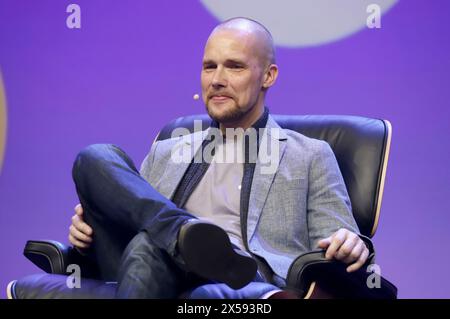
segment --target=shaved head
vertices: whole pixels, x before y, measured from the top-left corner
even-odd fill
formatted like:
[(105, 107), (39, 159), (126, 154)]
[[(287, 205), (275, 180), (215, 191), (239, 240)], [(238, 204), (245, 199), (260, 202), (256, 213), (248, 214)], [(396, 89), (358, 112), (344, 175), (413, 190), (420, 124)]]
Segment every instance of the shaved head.
[(253, 37), (258, 46), (259, 52), (264, 60), (264, 64), (269, 64), (276, 63), (275, 54), (275, 48), (272, 35), (266, 27), (260, 23), (254, 20), (248, 18), (240, 17), (236, 17), (227, 20), (221, 23), (214, 28), (210, 36), (219, 31), (225, 31), (230, 30), (241, 32), (248, 35)]

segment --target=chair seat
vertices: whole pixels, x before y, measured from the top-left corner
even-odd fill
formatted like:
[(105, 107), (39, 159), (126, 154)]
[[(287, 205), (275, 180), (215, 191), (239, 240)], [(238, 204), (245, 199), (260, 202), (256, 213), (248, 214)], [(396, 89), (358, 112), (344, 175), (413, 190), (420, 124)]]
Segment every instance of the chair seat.
[(12, 283), (9, 287), (9, 293), (13, 299), (110, 299), (114, 298), (117, 285), (117, 283), (107, 283), (97, 280), (81, 278), (80, 288), (69, 288), (66, 282), (68, 277), (63, 275), (49, 274), (34, 274), (22, 278)]
[[(81, 278), (80, 288), (68, 288), (66, 281), (68, 277), (64, 275), (46, 274), (33, 274), (12, 282), (8, 286), (8, 297), (12, 299), (114, 299), (117, 283), (106, 283), (99, 280)], [(228, 287), (224, 284), (214, 284), (201, 286), (186, 295), (179, 297), (185, 299), (256, 299), (277, 288), (267, 283), (257, 282), (252, 282), (244, 289), (234, 290)]]

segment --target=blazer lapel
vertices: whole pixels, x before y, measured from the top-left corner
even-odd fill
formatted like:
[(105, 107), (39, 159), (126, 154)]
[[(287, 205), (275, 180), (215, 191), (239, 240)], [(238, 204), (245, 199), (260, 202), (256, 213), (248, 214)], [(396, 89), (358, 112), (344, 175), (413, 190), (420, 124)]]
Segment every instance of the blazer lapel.
[[(249, 242), (253, 236), (270, 189), (270, 187), (275, 176), (277, 169), (272, 172), (267, 172), (268, 163), (261, 161), (261, 149), (260, 149), (255, 167), (250, 194), (247, 222), (247, 238)], [(262, 137), (260, 145), (260, 148), (263, 147), (262, 151), (271, 145), (278, 145), (279, 149), (275, 167), (277, 168), (285, 151), (287, 136), (282, 128), (269, 116), (267, 123), (265, 132)]]
[(205, 131), (199, 132), (181, 137), (172, 147), (172, 149), (181, 147), (180, 154), (190, 154), (189, 158), (180, 162), (175, 161), (170, 158), (168, 159), (165, 171), (157, 188), (161, 194), (167, 198), (172, 199), (177, 187), (184, 175), (197, 151), (198, 151), (202, 144), (203, 140), (207, 135), (210, 129), (209, 128)]

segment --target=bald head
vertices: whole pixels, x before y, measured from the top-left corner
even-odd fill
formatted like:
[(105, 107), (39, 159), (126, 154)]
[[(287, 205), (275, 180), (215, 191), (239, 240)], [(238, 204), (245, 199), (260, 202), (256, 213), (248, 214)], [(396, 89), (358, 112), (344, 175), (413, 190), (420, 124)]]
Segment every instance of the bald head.
[(260, 23), (254, 20), (247, 18), (240, 17), (229, 19), (216, 26), (211, 33), (210, 37), (216, 33), (222, 31), (234, 31), (241, 34), (251, 38), (254, 42), (257, 49), (255, 53), (260, 54), (264, 64), (270, 64), (275, 63), (275, 49), (272, 36), (266, 27)]

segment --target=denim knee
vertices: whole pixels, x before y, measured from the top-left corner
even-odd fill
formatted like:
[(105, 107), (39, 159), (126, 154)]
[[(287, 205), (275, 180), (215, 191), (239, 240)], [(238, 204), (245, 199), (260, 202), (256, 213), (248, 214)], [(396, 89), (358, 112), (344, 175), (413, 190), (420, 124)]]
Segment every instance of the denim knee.
[(92, 144), (81, 150), (76, 157), (73, 165), (72, 174), (76, 183), (87, 177), (92, 177), (92, 175), (102, 171), (107, 163), (121, 161), (134, 166), (131, 161), (121, 149), (115, 145), (111, 144)]

